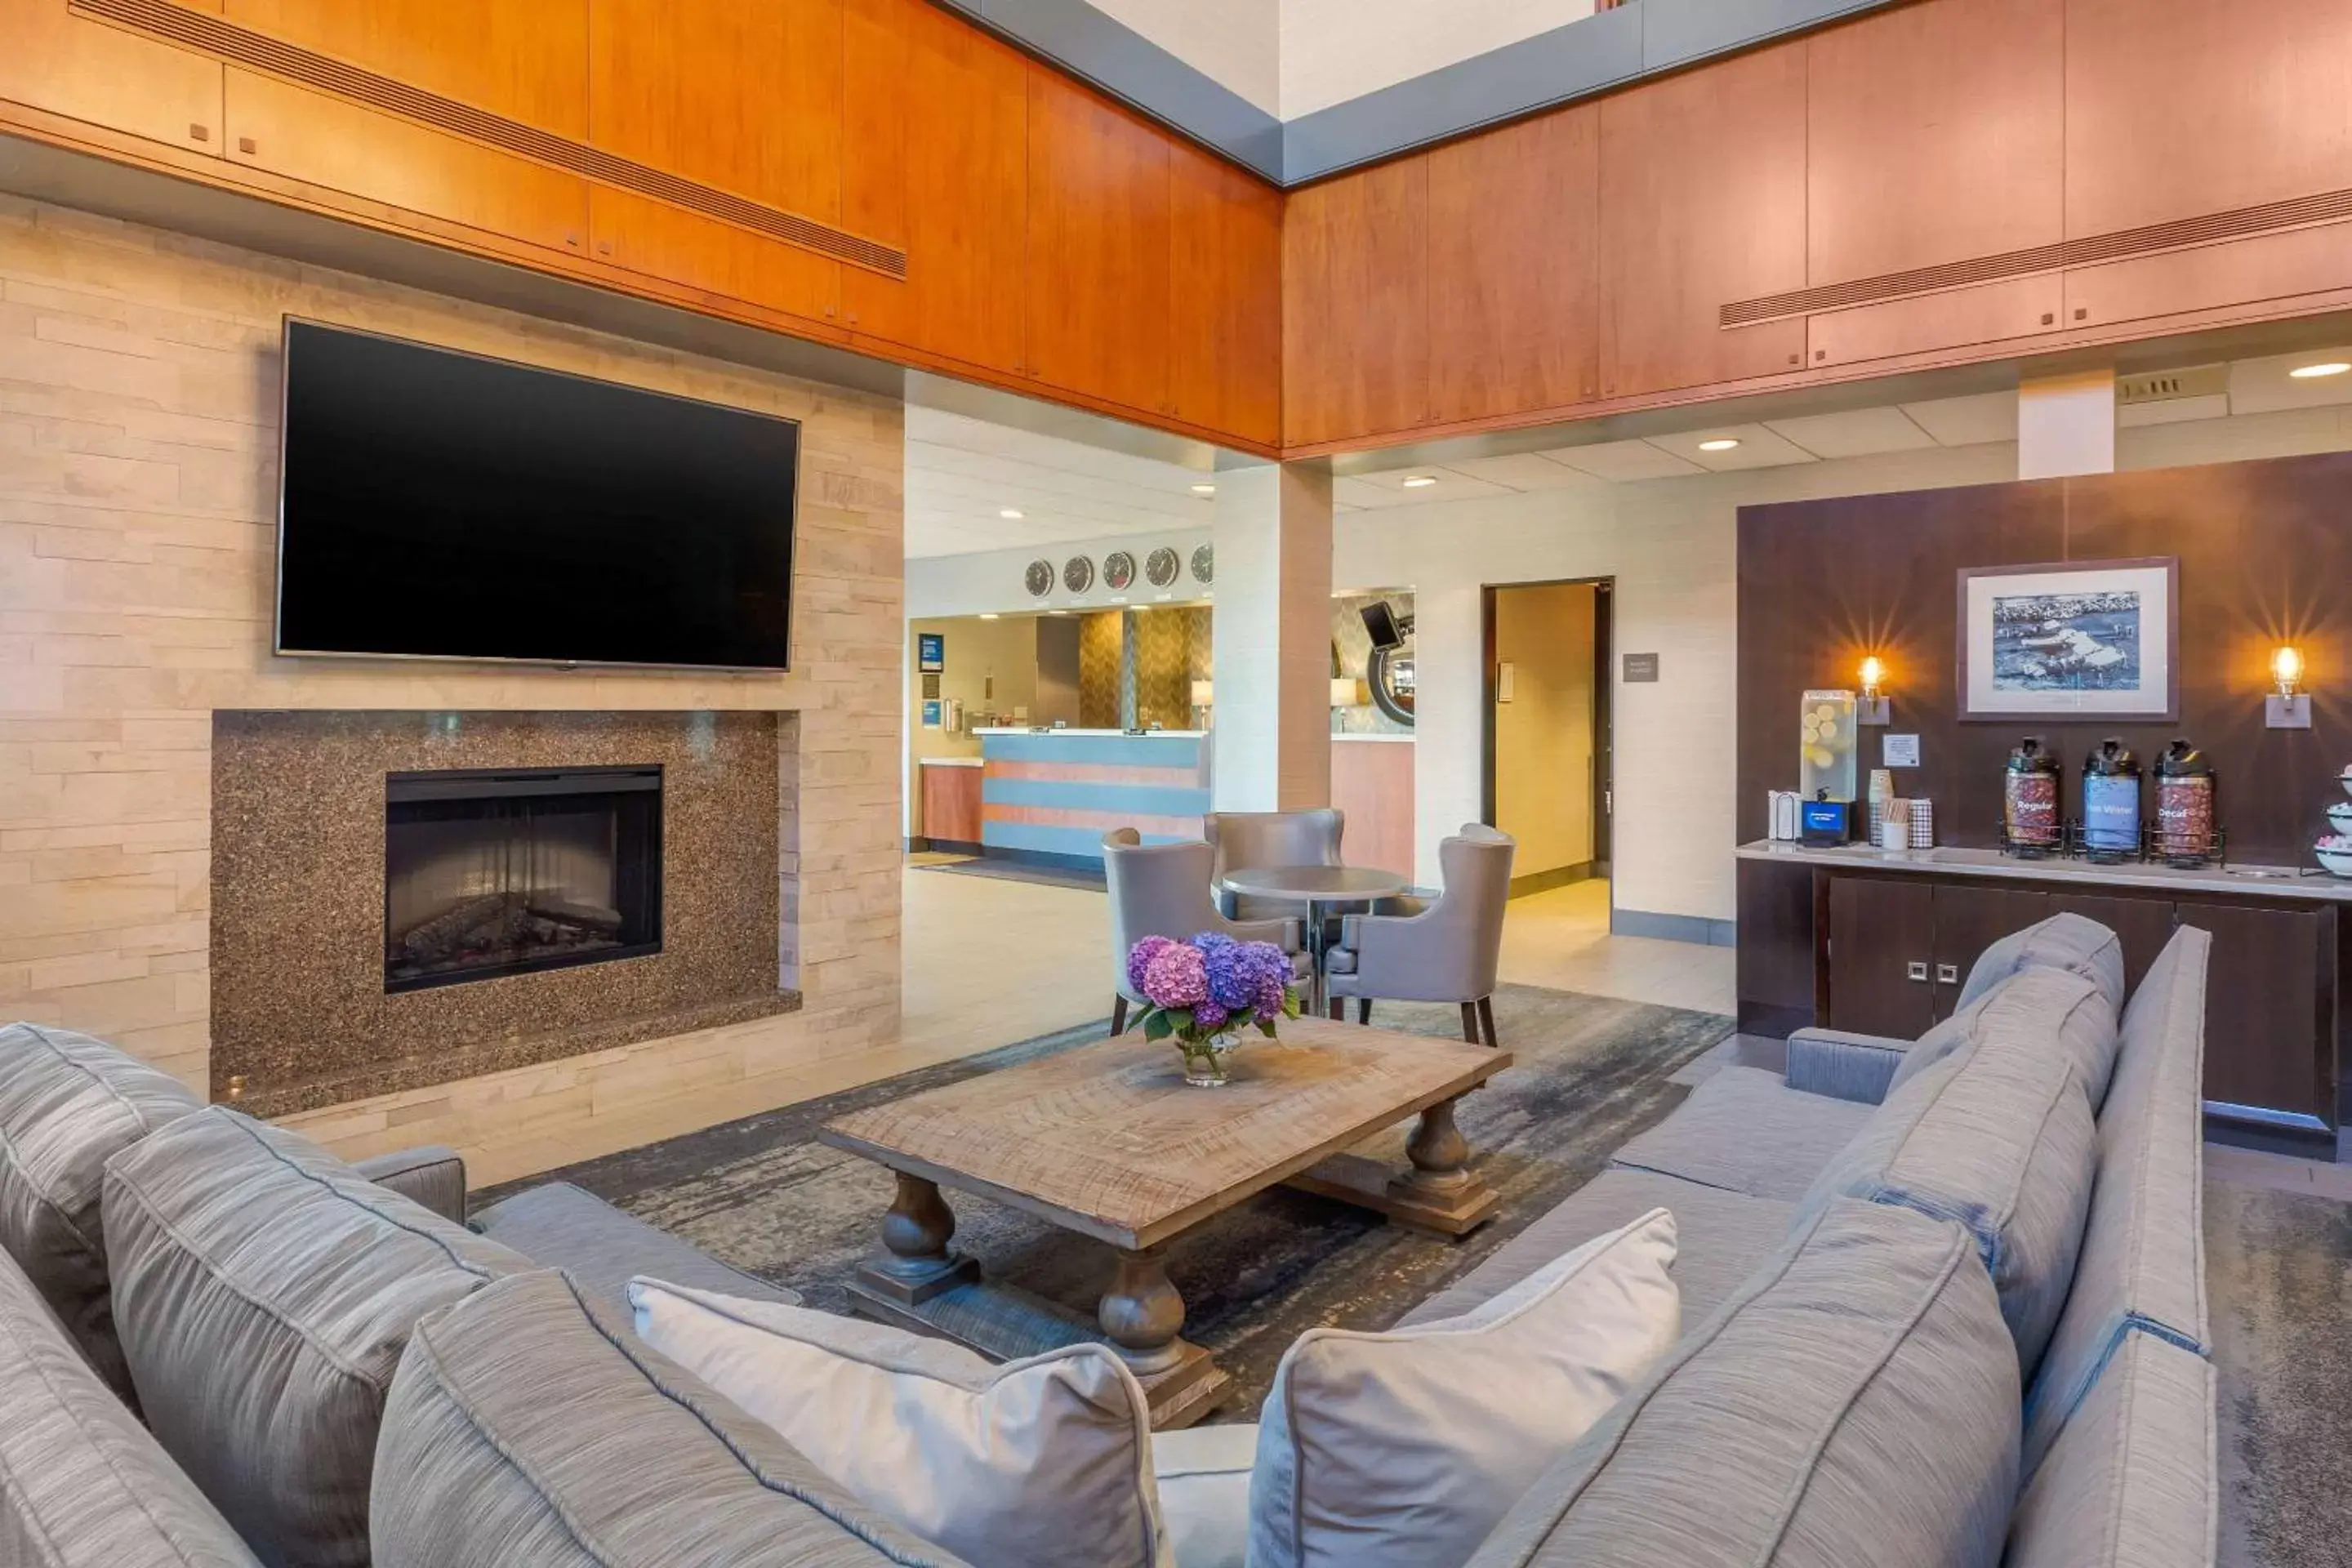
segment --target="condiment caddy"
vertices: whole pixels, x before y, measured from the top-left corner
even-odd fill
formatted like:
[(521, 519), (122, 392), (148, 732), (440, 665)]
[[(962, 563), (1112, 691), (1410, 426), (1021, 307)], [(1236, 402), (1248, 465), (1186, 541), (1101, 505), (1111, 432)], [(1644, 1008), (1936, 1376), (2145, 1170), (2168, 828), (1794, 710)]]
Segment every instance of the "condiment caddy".
[[(2327, 816), (2335, 830), (2319, 839), (2314, 852), (2323, 868), (2336, 877), (2352, 879), (2352, 802), (2331, 806)], [(2352, 797), (2352, 765), (2347, 765), (2338, 776), (2347, 797)]]

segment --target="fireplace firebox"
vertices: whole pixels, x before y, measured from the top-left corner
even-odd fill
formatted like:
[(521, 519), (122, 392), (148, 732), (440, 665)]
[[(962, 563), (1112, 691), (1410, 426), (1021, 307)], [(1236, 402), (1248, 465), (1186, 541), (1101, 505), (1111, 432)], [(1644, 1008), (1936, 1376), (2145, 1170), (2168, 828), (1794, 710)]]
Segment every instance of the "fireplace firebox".
[(662, 949), (662, 768), (625, 766), (556, 770), (462, 770), (391, 773), (385, 782), (384, 989), (398, 992), (656, 953)]

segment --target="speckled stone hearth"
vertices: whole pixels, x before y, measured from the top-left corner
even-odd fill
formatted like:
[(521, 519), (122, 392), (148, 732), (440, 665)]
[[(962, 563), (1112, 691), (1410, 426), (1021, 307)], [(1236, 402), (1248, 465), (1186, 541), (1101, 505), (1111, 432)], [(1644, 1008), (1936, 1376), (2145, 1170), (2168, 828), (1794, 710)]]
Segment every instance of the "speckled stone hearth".
[[(779, 987), (780, 958), (792, 938), (781, 889), (785, 803), (778, 781), (796, 775), (794, 713), (394, 712), (217, 711), (214, 716), (211, 971), (212, 1094), (266, 1117), (750, 1019), (798, 1006), (798, 995)], [(663, 949), (657, 953), (394, 994), (384, 991), (385, 774), (398, 771), (655, 765), (663, 767)]]

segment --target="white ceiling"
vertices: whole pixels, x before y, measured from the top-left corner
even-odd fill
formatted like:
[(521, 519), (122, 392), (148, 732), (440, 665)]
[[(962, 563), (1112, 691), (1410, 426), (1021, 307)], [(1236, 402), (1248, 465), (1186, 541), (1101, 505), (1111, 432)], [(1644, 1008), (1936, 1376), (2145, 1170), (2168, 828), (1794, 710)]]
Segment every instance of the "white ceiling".
[[(907, 552), (909, 556), (949, 555), (1202, 527), (1213, 521), (1213, 505), (1191, 487), (1213, 481), (1211, 448), (1175, 462), (911, 403), (907, 409)], [(1998, 392), (1721, 426), (1432, 464), (1425, 461), (1336, 478), (1333, 493), (1338, 510), (1351, 511), (1850, 458), (1938, 447), (1966, 447), (2016, 439), (2017, 394)], [(2299, 381), (2287, 373), (2301, 365), (2352, 359), (2352, 346), (2240, 361), (2182, 374), (2199, 387), (2198, 395), (2119, 407), (2120, 426), (2247, 416), (2352, 403), (2352, 374)], [(1708, 452), (1701, 445), (1724, 438), (1738, 445)], [(1408, 487), (1411, 477), (1436, 482)]]
[[(1205, 468), (1189, 467), (910, 403), (906, 409), (906, 553), (911, 557), (957, 554), (1205, 526), (1212, 519), (1213, 502), (1192, 492), (1191, 486), (1214, 480)], [(1023, 514), (1015, 520), (1000, 515), (1008, 509)]]

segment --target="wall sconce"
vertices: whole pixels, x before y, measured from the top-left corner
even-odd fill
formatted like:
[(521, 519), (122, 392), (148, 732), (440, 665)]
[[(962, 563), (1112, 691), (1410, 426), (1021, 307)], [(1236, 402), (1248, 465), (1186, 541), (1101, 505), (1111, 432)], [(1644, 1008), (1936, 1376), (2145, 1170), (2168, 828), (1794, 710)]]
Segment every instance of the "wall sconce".
[[(1191, 702), (1198, 720), (1205, 721), (1213, 705), (1213, 680), (1197, 679), (1190, 681), (1190, 691)], [(1198, 727), (1206, 728), (1204, 722)]]
[(2278, 689), (2266, 697), (2266, 724), (2270, 729), (2308, 729), (2312, 727), (2311, 700), (2308, 692), (2298, 690), (2305, 673), (2305, 662), (2300, 651), (2292, 646), (2280, 646), (2272, 656), (2271, 670)]
[(1856, 704), (1857, 724), (1864, 727), (1884, 727), (1891, 724), (1891, 700), (1880, 690), (1885, 672), (1883, 661), (1873, 655), (1863, 659), (1859, 672), (1860, 691)]
[(1346, 708), (1362, 705), (1364, 700), (1360, 681), (1352, 677), (1339, 676), (1331, 678), (1329, 685), (1329, 705), (1334, 708)]

